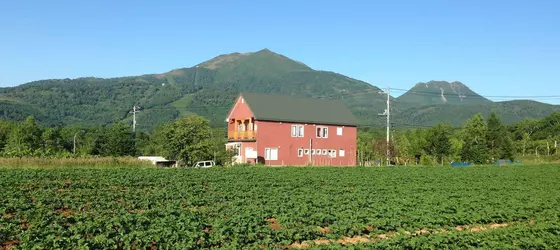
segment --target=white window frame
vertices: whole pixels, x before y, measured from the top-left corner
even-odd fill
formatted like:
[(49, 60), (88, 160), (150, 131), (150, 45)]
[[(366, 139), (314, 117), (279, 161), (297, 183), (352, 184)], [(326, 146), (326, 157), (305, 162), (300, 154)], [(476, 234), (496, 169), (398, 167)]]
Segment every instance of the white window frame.
[(302, 125), (292, 125), (291, 128), (291, 136), (294, 137), (304, 137), (304, 126)]
[(265, 148), (265, 160), (278, 160), (278, 148)]
[(300, 148), (299, 150), (298, 148), (298, 157), (303, 157), (304, 153), (304, 149)]
[(328, 154), (329, 158), (336, 158), (336, 153), (337, 151), (333, 149), (331, 150), (327, 150), (329, 151)]
[[(317, 138), (328, 138), (328, 127), (324, 126), (317, 126), (316, 129), (315, 133)], [(316, 133), (319, 132), (319, 134)]]
[(343, 132), (343, 127), (337, 127), (337, 136), (342, 136)]
[(339, 152), (339, 157), (345, 157), (345, 150), (344, 149), (340, 149)]
[(309, 149), (304, 149), (304, 155), (309, 155), (310, 151), (309, 153)]
[(323, 149), (322, 151), (322, 155), (327, 155), (328, 150), (327, 149)]

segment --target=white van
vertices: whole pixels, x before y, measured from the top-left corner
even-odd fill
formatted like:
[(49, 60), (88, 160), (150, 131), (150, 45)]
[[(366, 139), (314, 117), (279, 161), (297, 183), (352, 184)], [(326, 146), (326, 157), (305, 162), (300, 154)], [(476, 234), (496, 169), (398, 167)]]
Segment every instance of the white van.
[(198, 161), (200, 162), (196, 162), (193, 166), (195, 168), (209, 168), (215, 166), (215, 165), (214, 161)]

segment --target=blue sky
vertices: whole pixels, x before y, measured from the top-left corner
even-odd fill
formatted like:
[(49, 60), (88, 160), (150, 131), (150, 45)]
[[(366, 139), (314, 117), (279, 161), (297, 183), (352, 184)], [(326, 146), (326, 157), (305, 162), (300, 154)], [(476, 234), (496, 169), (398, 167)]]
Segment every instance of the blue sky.
[[(344, 2), (312, 1), (220, 1), (60, 1), (3, 1), (0, 6), (0, 86), (12, 86), (35, 80), (50, 78), (73, 78), (85, 76), (110, 77), (165, 72), (175, 68), (189, 67), (223, 53), (256, 51), (265, 48), (303, 62), (315, 69), (333, 71), (368, 82), (378, 87), (411, 88), (415, 83), (433, 80), (461, 81), (480, 94), (490, 96), (540, 96), (560, 94), (560, 1), (473, 0), (469, 1), (353, 1)], [(560, 98), (541, 100), (545, 102), (560, 103)]]

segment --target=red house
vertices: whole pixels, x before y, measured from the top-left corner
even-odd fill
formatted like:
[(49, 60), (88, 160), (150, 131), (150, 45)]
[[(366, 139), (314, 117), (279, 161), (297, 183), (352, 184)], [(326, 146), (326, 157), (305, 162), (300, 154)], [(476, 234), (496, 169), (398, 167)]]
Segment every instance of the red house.
[(299, 98), (264, 94), (242, 93), (237, 99), (230, 111), (226, 120), (228, 124), (228, 141), (226, 148), (234, 150), (236, 154), (235, 163), (259, 163), (278, 166), (289, 165), (323, 165), (356, 166), (356, 158), (357, 120), (341, 101), (334, 100)]

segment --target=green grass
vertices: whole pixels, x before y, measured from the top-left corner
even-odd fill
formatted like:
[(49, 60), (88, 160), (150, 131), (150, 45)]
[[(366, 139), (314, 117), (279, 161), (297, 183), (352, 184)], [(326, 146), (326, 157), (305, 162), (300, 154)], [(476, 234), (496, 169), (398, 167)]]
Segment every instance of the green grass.
[(187, 94), (180, 99), (172, 103), (170, 105), (179, 111), (179, 116), (182, 117), (193, 115), (195, 115), (196, 114), (187, 110), (188, 107), (191, 103), (193, 99), (193, 94)]
[(559, 248), (560, 226), (560, 167), (553, 165), (529, 166), (487, 166), (460, 168), (446, 167), (357, 167), (352, 168), (320, 167), (293, 167), (278, 168), (252, 167), (197, 169), (125, 168), (116, 167), (98, 168), (77, 167), (53, 168), (26, 168), (24, 164), (0, 168), (0, 243), (16, 245), (23, 249), (40, 248), (50, 249), (101, 248), (145, 248), (154, 246), (161, 249), (205, 248), (251, 249), (258, 248), (283, 248), (289, 246), (310, 246), (316, 241), (332, 247), (360, 239), (365, 241), (353, 247), (368, 249), (380, 247), (390, 249), (444, 248), (461, 249), (472, 247), (498, 249)]

